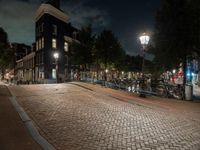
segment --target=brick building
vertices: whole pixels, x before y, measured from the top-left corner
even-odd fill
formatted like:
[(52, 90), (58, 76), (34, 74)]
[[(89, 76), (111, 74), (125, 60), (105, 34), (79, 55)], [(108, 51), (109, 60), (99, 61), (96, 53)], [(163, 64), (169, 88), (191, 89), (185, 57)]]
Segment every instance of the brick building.
[(77, 29), (73, 27), (69, 21), (69, 16), (65, 14), (61, 9), (60, 11), (60, 1), (58, 0), (50, 0), (52, 1), (48, 1), (45, 3), (41, 4), (37, 11), (36, 10), (35, 19), (35, 31), (36, 49), (35, 58), (36, 56), (35, 69), (35, 80), (44, 83), (48, 83), (55, 82), (56, 65), (54, 56), (53, 55), (56, 51), (59, 55), (58, 64), (58, 76), (59, 80), (63, 82), (64, 81), (66, 80), (69, 74), (70, 70), (69, 55), (68, 57), (69, 48), (69, 44), (74, 40), (76, 40), (77, 36)]

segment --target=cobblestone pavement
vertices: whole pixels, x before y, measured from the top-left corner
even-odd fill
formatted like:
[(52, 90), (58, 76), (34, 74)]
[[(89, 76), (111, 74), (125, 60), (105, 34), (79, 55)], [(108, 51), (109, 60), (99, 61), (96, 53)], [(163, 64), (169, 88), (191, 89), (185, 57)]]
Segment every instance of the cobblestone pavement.
[(113, 90), (94, 85), (90, 85), (83, 83), (72, 83), (70, 84), (31, 85), (17, 86), (10, 86), (9, 88), (16, 97), (20, 104), (34, 121), (40, 132), (45, 138), (59, 150), (133, 150), (137, 149), (146, 150), (200, 150), (200, 103), (196, 103), (171, 100), (151, 99), (141, 99), (134, 95), (127, 94), (124, 92)]

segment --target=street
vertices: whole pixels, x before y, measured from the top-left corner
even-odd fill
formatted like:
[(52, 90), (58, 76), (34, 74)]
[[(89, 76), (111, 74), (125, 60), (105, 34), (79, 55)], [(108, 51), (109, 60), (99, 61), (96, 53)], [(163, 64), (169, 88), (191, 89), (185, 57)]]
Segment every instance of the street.
[(167, 99), (162, 99), (154, 97), (149, 97), (145, 99), (140, 98), (136, 95), (99, 86), (80, 82), (70, 82), (72, 83), (58, 84), (21, 85), (20, 86), (12, 85), (8, 87), (12, 94), (33, 121), (41, 135), (49, 141), (56, 149), (61, 150), (122, 150), (120, 149), (133, 150), (137, 149), (146, 150), (156, 149), (159, 150), (200, 150), (200, 103), (195, 102)]
[(5, 85), (1, 85), (3, 84), (0, 81), (0, 130), (1, 128), (0, 137), (0, 149), (3, 150), (42, 150), (42, 149), (32, 138), (23, 123), (18, 114), (14, 108), (9, 100), (10, 95), (11, 96), (8, 90)]

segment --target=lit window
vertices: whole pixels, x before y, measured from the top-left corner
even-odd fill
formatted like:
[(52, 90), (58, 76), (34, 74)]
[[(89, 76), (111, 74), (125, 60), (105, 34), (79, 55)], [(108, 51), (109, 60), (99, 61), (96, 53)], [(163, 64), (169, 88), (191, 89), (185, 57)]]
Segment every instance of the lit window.
[(53, 35), (57, 35), (57, 26), (55, 25), (53, 25)]
[(39, 72), (39, 77), (40, 79), (44, 79), (44, 72)]
[(64, 42), (64, 48), (65, 52), (68, 52), (68, 43), (66, 42)]
[(42, 37), (42, 48), (44, 48), (44, 37)]
[(55, 79), (56, 79), (56, 69), (52, 69), (52, 78)]
[(52, 48), (56, 48), (57, 47), (56, 40), (54, 37), (52, 40)]

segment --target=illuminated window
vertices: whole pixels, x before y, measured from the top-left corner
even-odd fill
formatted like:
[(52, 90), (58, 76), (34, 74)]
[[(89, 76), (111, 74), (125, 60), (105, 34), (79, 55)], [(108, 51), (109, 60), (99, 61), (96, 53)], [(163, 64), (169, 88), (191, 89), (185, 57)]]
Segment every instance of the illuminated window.
[(39, 77), (40, 79), (44, 79), (44, 72), (39, 72)]
[(52, 78), (55, 79), (56, 79), (56, 69), (52, 69)]
[(56, 40), (54, 37), (52, 40), (52, 48), (56, 48), (57, 47)]
[(68, 52), (68, 43), (66, 42), (64, 42), (64, 48), (65, 52)]

